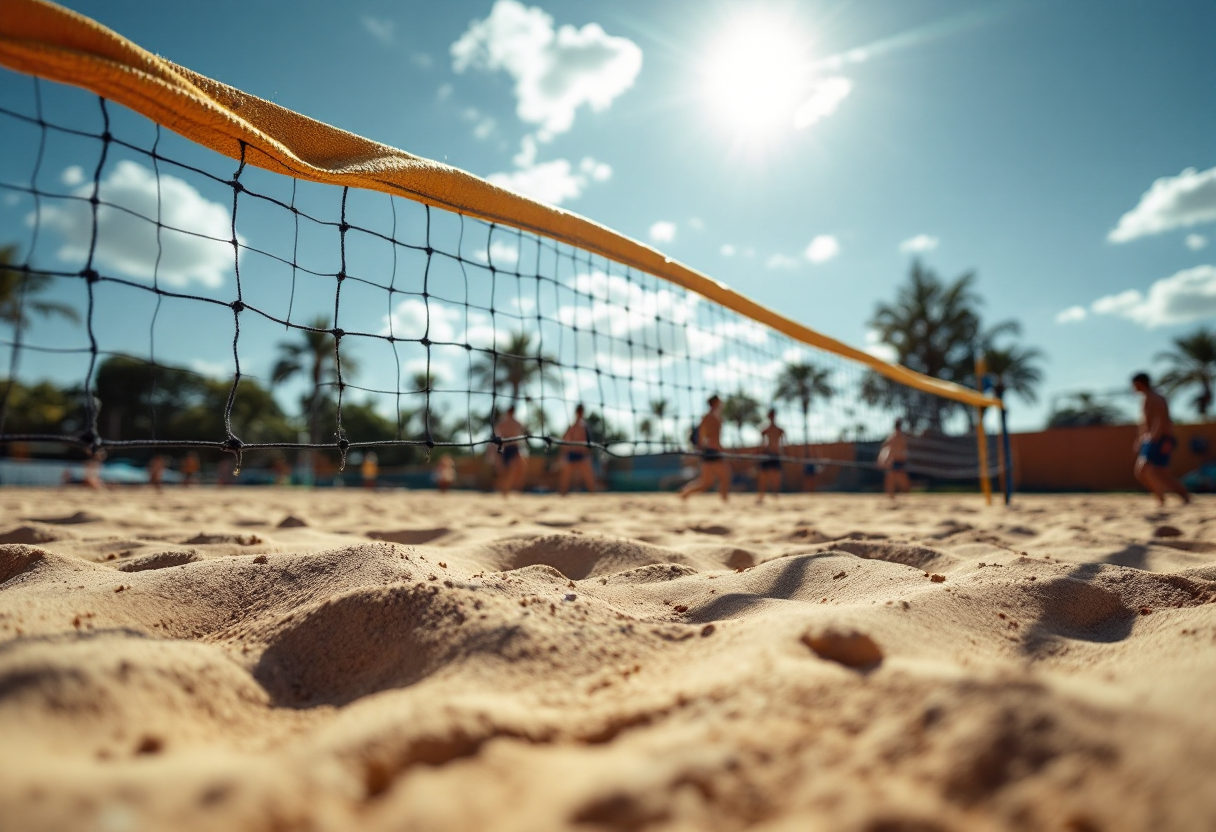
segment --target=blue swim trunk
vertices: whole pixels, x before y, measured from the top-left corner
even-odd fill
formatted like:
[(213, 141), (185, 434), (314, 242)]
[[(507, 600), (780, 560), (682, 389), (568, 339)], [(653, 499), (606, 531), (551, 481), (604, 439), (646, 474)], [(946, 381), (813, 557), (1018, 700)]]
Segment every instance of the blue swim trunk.
[(576, 463), (584, 461), (585, 455), (583, 452), (567, 451), (566, 457), (568, 462), (572, 463)]
[(760, 462), (760, 469), (765, 471), (772, 470), (780, 471), (782, 467), (782, 462), (778, 456), (770, 456)]
[(511, 463), (520, 456), (520, 448), (516, 445), (504, 445), (501, 451), (502, 457), (502, 461), (505, 465)]
[(1155, 467), (1168, 467), (1171, 456), (1177, 445), (1177, 441), (1175, 437), (1167, 435), (1155, 440), (1148, 440), (1141, 443), (1139, 453), (1139, 457), (1145, 460), (1148, 465)]
[(905, 471), (907, 466), (906, 461), (893, 461), (891, 466), (891, 470), (896, 472), (901, 471)]

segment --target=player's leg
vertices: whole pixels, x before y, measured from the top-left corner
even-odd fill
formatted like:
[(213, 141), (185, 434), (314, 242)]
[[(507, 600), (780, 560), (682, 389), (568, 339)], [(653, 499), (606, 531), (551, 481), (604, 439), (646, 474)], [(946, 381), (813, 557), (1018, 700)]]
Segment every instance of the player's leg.
[(559, 466), (559, 494), (564, 497), (568, 494), (571, 483), (572, 471), (571, 472), (572, 464), (568, 459), (563, 459)]
[(1164, 505), (1164, 490), (1156, 475), (1156, 467), (1149, 464), (1146, 457), (1142, 456), (1137, 458), (1134, 471), (1137, 480), (1151, 492), (1159, 504)]

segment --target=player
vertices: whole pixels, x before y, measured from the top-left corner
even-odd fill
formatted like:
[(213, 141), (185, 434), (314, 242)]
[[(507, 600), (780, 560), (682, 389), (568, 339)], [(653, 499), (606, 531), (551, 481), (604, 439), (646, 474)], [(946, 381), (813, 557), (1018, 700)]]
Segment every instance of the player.
[(446, 494), (455, 482), (457, 474), (457, 469), (453, 459), (450, 455), (446, 454), (440, 458), (435, 476), (438, 487), (441, 494)]
[(379, 472), (379, 467), (377, 453), (370, 451), (364, 455), (362, 462), (360, 472), (364, 489), (375, 489), (377, 484)]
[(902, 419), (896, 419), (893, 433), (885, 440), (878, 456), (878, 465), (885, 470), (884, 477), (884, 488), (889, 498), (894, 502), (897, 491), (910, 492), (910, 483), (907, 471), (907, 455), (908, 451), (907, 436), (902, 430), (903, 424)]
[(1134, 471), (1138, 480), (1151, 491), (1160, 505), (1164, 505), (1166, 491), (1177, 494), (1185, 504), (1190, 502), (1190, 496), (1184, 485), (1171, 474), (1168, 467), (1171, 455), (1177, 443), (1167, 401), (1152, 388), (1149, 375), (1142, 372), (1133, 376), (1132, 383), (1133, 389), (1142, 396), (1142, 409), (1139, 425), (1140, 430), (1134, 448), (1138, 453)]
[(494, 425), (494, 435), (503, 439), (499, 462), (498, 490), (505, 498), (512, 489), (523, 490), (525, 482), (526, 466), (526, 447), (522, 444), (526, 429), (515, 417), (515, 405), (510, 405), (500, 420)]
[(562, 438), (563, 442), (578, 443), (587, 447), (576, 447), (564, 446), (563, 451), (564, 458), (559, 471), (559, 492), (561, 496), (567, 496), (572, 479), (576, 474), (590, 494), (596, 492), (596, 486), (591, 455), (591, 435), (584, 417), (585, 409), (581, 403), (576, 406), (574, 422), (567, 429)]
[(763, 501), (766, 490), (772, 490), (775, 495), (780, 492), (782, 485), (782, 469), (781, 454), (785, 431), (775, 424), (775, 409), (770, 409), (767, 414), (769, 422), (762, 432), (764, 459), (760, 462), (757, 480), (758, 503)]
[(723, 451), (720, 440), (722, 400), (716, 395), (712, 395), (708, 401), (709, 411), (703, 418), (694, 433), (694, 444), (701, 452), (701, 471), (699, 477), (684, 486), (678, 493), (682, 500), (693, 494), (708, 490), (717, 481), (721, 498), (725, 503), (728, 499), (731, 475), (730, 465), (723, 456)]

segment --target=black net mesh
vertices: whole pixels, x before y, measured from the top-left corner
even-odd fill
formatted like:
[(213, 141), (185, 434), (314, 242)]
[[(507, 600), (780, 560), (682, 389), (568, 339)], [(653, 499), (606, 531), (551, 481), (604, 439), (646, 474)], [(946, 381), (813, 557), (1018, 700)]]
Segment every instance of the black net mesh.
[(586, 406), (593, 450), (613, 456), (687, 455), (690, 433), (714, 392), (725, 398), (723, 439), (729, 456), (755, 455), (764, 412), (772, 405), (786, 431), (785, 460), (829, 467), (842, 488), (869, 468), (896, 415), (911, 429), (910, 470), (931, 476), (975, 478), (974, 409), (890, 383), (860, 365), (800, 344), (663, 280), (553, 240), (382, 194), (294, 180), (212, 153), (118, 106), (84, 92), (4, 72), (0, 77), (0, 130), (7, 148), (0, 161), (3, 268), (0, 442), (65, 446), (137, 456), (159, 448), (193, 449), (210, 454), (317, 452), (341, 467), (350, 452), (377, 449), (385, 463), (419, 461), (436, 448), (458, 453), (493, 451), (512, 438), (494, 435), (495, 417), (513, 404), (533, 451), (557, 449), (577, 404)]

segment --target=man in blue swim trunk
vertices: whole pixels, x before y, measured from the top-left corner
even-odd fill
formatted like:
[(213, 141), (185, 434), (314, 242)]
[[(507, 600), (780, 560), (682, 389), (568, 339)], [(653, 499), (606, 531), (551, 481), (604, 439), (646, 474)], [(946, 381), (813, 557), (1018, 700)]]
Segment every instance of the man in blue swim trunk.
[(1174, 428), (1166, 399), (1153, 389), (1148, 374), (1141, 372), (1132, 377), (1132, 388), (1142, 396), (1142, 410), (1139, 425), (1140, 430), (1134, 446), (1137, 453), (1135, 472), (1137, 479), (1152, 492), (1160, 505), (1164, 505), (1166, 492), (1176, 493), (1184, 503), (1190, 503), (1190, 496), (1185, 486), (1169, 472), (1170, 457), (1177, 444)]

